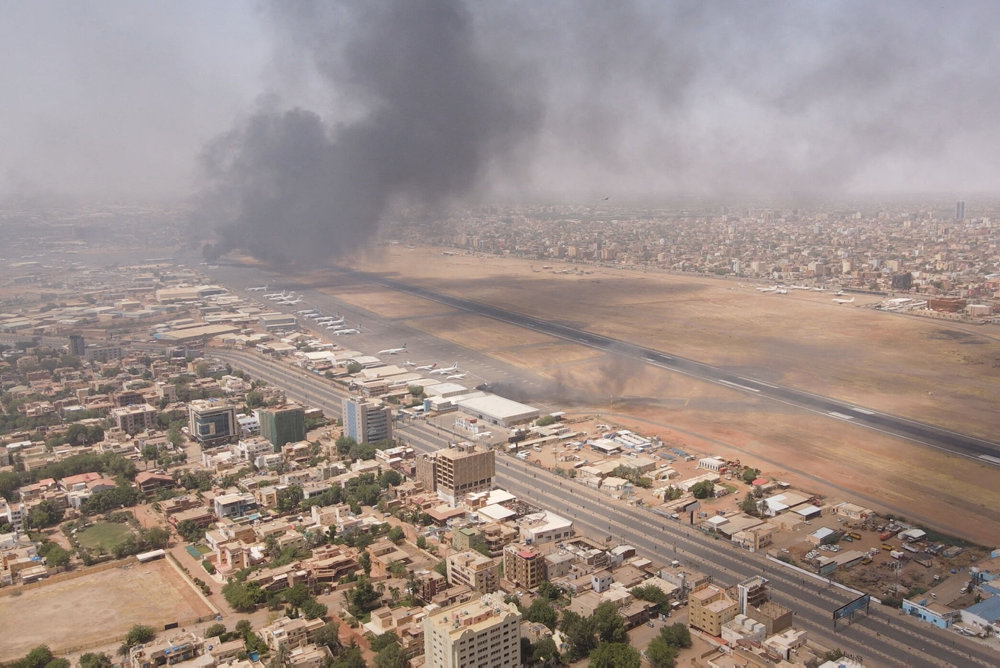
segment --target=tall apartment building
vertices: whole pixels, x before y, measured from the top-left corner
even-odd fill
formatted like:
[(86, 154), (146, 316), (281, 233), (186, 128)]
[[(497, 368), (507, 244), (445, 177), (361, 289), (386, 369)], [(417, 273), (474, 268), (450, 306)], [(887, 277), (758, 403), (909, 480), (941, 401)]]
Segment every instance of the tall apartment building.
[(434, 453), (435, 485), (438, 496), (451, 503), (469, 493), (488, 491), (492, 488), (495, 471), (495, 453), (491, 450), (483, 450), (469, 444), (460, 444), (453, 447), (439, 450)]
[(305, 422), (305, 408), (294, 406), (289, 406), (282, 408), (261, 408), (257, 412), (260, 428), (260, 435), (273, 445), (279, 447), (290, 442), (296, 442), (304, 440), (306, 435)]
[(454, 553), (447, 558), (447, 579), (451, 585), (464, 585), (481, 594), (491, 593), (499, 589), (499, 559), (491, 558), (474, 551)]
[(458, 604), (434, 612), (424, 618), (424, 659), (426, 668), (457, 668), (471, 666), (479, 668), (517, 668), (520, 664), (520, 638), (519, 629), (521, 614), (513, 604), (505, 603), (500, 594), (487, 594), (480, 599)]
[(738, 602), (729, 597), (725, 590), (713, 584), (706, 584), (690, 593), (688, 598), (689, 608), (689, 625), (713, 636), (720, 637), (722, 632), (722, 625), (734, 619), (739, 611)]
[(546, 580), (546, 561), (541, 553), (524, 544), (511, 543), (505, 546), (503, 552), (504, 574), (505, 579), (521, 587), (532, 589)]
[(115, 422), (116, 427), (129, 434), (134, 434), (147, 429), (154, 427), (156, 423), (157, 410), (148, 404), (144, 404), (123, 406), (123, 407), (112, 409), (111, 415)]
[(84, 357), (86, 349), (85, 339), (81, 334), (71, 334), (69, 337), (69, 354), (80, 358)]
[(392, 408), (377, 401), (354, 397), (343, 399), (343, 417), (344, 433), (359, 443), (377, 442), (392, 439)]
[(211, 446), (217, 445), (227, 442), (237, 435), (236, 407), (228, 403), (215, 400), (196, 400), (189, 403), (189, 435), (204, 445)]

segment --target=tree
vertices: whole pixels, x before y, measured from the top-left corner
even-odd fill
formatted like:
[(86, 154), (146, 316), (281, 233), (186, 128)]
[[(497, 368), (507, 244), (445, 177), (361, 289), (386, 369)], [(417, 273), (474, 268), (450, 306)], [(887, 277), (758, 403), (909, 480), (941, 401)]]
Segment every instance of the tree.
[(362, 615), (369, 610), (377, 606), (380, 596), (371, 583), (367, 576), (360, 576), (353, 589), (349, 591), (346, 596), (350, 609), (351, 613), (357, 617)]
[(550, 600), (558, 599), (563, 593), (561, 588), (547, 580), (543, 580), (539, 585), (537, 589), (538, 595), (546, 598)]
[(176, 525), (177, 532), (188, 542), (193, 543), (197, 542), (203, 539), (205, 534), (205, 529), (192, 520), (183, 520)]
[(550, 637), (544, 638), (531, 645), (530, 659), (533, 664), (548, 665), (554, 665), (559, 663), (560, 655), (554, 640)]
[(597, 606), (591, 616), (594, 625), (594, 629), (602, 643), (623, 643), (627, 640), (624, 620), (613, 603), (605, 601)]
[(349, 436), (344, 435), (335, 440), (335, 445), (337, 452), (340, 457), (346, 457), (357, 444), (355, 440)]
[(741, 511), (748, 515), (759, 516), (760, 512), (759, 503), (758, 499), (752, 494), (747, 494), (740, 503), (739, 507)]
[(303, 582), (298, 582), (284, 591), (284, 596), (286, 601), (292, 606), (296, 608), (301, 607), (304, 602), (310, 598), (310, 594), (307, 585)]
[(53, 501), (47, 499), (42, 501), (31, 509), (28, 514), (25, 523), (29, 528), (38, 529), (46, 528), (59, 523), (62, 519), (64, 511), (56, 506)]
[(373, 661), (376, 668), (406, 668), (409, 664), (408, 659), (398, 643), (393, 643), (380, 650)]
[(742, 474), (741, 478), (745, 483), (750, 484), (759, 476), (759, 470), (752, 468), (745, 468)]
[(670, 645), (679, 648), (688, 648), (692, 646), (692, 639), (688, 626), (682, 623), (676, 623), (661, 629), (660, 634)]
[(704, 499), (712, 496), (714, 489), (714, 483), (704, 480), (693, 485), (690, 490), (696, 499)]
[(670, 604), (669, 597), (658, 587), (654, 585), (640, 585), (632, 589), (631, 592), (635, 598), (653, 603), (657, 606), (657, 612), (661, 614), (667, 613), (670, 609)]
[(360, 372), (363, 368), (361, 364), (356, 361), (351, 360), (347, 365), (346, 370), (348, 374), (356, 374)]
[(367, 550), (363, 550), (360, 554), (358, 558), (358, 563), (359, 567), (363, 570), (366, 576), (370, 576), (371, 570), (371, 555)]
[(392, 526), (387, 535), (387, 538), (394, 543), (397, 544), (401, 543), (405, 537), (405, 533), (401, 526)]
[(539, 597), (534, 600), (524, 614), (524, 619), (529, 621), (542, 623), (551, 630), (555, 629), (557, 618), (557, 613), (547, 598)]
[(111, 657), (104, 653), (89, 653), (89, 652), (80, 656), (79, 661), (80, 668), (112, 668), (113, 664)]
[(336, 655), (340, 649), (339, 632), (339, 628), (336, 622), (330, 621), (316, 631), (313, 637), (315, 644), (328, 647)]
[(52, 661), (54, 657), (50, 649), (45, 645), (40, 645), (32, 649), (26, 656), (12, 664), (18, 668), (42, 668)]
[(399, 637), (394, 631), (388, 631), (371, 639), (370, 643), (370, 647), (372, 651), (377, 653), (389, 646), (399, 644)]
[(570, 646), (569, 659), (572, 662), (587, 656), (597, 645), (594, 626), (593, 617), (583, 617), (571, 610), (565, 610), (559, 625), (560, 630), (565, 634), (567, 642)]
[(54, 568), (63, 568), (68, 564), (71, 556), (71, 552), (56, 544), (51, 544), (46, 550), (44, 556), (47, 566)]
[(132, 647), (151, 641), (155, 636), (155, 630), (149, 626), (138, 624), (132, 627), (128, 632), (123, 643), (119, 649), (119, 653), (125, 657), (129, 652)]
[(301, 608), (303, 615), (306, 619), (310, 619), (325, 618), (328, 612), (328, 607), (324, 604), (320, 603), (314, 598), (309, 598), (302, 604)]
[(231, 607), (235, 610), (241, 612), (250, 612), (256, 609), (265, 600), (266, 596), (264, 592), (260, 589), (259, 585), (238, 580), (233, 580), (222, 587), (222, 593)]
[(423, 550), (427, 548), (427, 542), (425, 536), (419, 534), (416, 539), (416, 545), (418, 548)]
[(206, 638), (212, 638), (225, 635), (228, 631), (224, 623), (214, 623), (205, 629), (204, 636)]
[(298, 485), (290, 485), (281, 489), (277, 493), (277, 508), (280, 513), (289, 513), (297, 509), (304, 496), (303, 488)]
[(641, 658), (638, 651), (625, 643), (613, 643), (601, 642), (590, 655), (589, 668), (640, 668)]
[(551, 415), (544, 415), (537, 419), (536, 426), (542, 427), (550, 425), (556, 423), (556, 418)]

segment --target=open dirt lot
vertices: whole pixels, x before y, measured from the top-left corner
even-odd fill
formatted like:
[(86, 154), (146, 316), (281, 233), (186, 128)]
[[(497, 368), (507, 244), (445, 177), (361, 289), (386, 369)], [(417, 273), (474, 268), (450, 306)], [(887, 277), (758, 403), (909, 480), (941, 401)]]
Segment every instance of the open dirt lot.
[(4, 640), (0, 647), (0, 660), (7, 661), (20, 657), (38, 644), (46, 644), (57, 654), (74, 648), (123, 636), (135, 624), (147, 624), (160, 631), (166, 623), (184, 622), (212, 613), (167, 561), (159, 560), (145, 564), (132, 564), (126, 568), (116, 567), (60, 582), (46, 583), (39, 587), (25, 590), (18, 596), (0, 596), (0, 617), (3, 621)]
[[(357, 262), (356, 269), (386, 274), (436, 290), (530, 314), (803, 389), (992, 439), (1000, 426), (1000, 333), (995, 329), (877, 312), (861, 307), (869, 300), (861, 296), (853, 305), (835, 305), (831, 294), (796, 291), (783, 295), (760, 293), (755, 286), (734, 281), (558, 263), (548, 272), (525, 260), (467, 254), (444, 256), (437, 250), (392, 246), (374, 260)], [(991, 545), (1000, 541), (1000, 497), (993, 467), (947, 455), (837, 421), (749, 398), (745, 395), (529, 332), (504, 330), (500, 337), (498, 323), (337, 275), (312, 274), (303, 281), (325, 289), (345, 301), (540, 374), (551, 382), (539, 396), (524, 398), (579, 411), (601, 413), (645, 433), (668, 436), (698, 452), (734, 455), (805, 488), (845, 497), (856, 494), (859, 502), (902, 514)]]

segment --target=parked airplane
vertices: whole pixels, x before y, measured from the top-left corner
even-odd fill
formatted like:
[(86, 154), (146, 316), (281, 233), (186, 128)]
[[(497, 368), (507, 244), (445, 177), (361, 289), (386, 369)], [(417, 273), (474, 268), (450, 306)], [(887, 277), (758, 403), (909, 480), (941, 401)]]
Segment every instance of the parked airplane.
[(421, 366), (417, 366), (416, 365), (415, 370), (427, 371), (432, 371), (437, 367), (437, 363)]
[(295, 313), (298, 315), (303, 315), (307, 317), (314, 313), (318, 316), (318, 312), (314, 309), (303, 309), (305, 310), (300, 310)]
[(275, 293), (265, 294), (262, 296), (266, 299), (272, 299), (283, 298), (285, 295), (284, 291), (279, 293)]
[(453, 372), (458, 371), (458, 365), (456, 361), (451, 367), (436, 369), (430, 372), (431, 374), (442, 375), (449, 374)]
[(377, 354), (382, 355), (394, 355), (406, 351), (406, 344), (404, 343), (401, 347), (395, 348), (386, 349), (378, 351)]
[(282, 293), (268, 297), (266, 294), (265, 298), (272, 301), (285, 300), (290, 298), (294, 296), (293, 294), (285, 294), (283, 291)]
[(834, 298), (832, 301), (838, 304), (847, 304), (852, 303), (856, 300), (854, 299), (856, 298), (852, 297), (849, 299), (844, 299)]
[(279, 301), (278, 303), (286, 305), (293, 305), (301, 303), (303, 301), (303, 297), (300, 296), (294, 299), (291, 299), (291, 295), (290, 297)]
[(247, 291), (261, 292), (266, 291), (268, 286), (264, 285), (264, 286), (249, 287)]
[(445, 378), (447, 379), (455, 379), (457, 380), (464, 379), (468, 374), (464, 372), (463, 373), (459, 373), (450, 375)]
[(360, 333), (360, 330), (353, 328), (348, 329), (343, 329), (333, 332), (336, 336), (343, 335), (349, 335), (356, 334)]
[(408, 359), (405, 363), (404, 361), (404, 366), (413, 367), (417, 366), (415, 365), (417, 364), (409, 360)]
[(755, 288), (759, 291), (764, 293), (775, 292), (778, 290), (778, 286), (775, 285), (768, 288), (760, 288), (762, 287)]

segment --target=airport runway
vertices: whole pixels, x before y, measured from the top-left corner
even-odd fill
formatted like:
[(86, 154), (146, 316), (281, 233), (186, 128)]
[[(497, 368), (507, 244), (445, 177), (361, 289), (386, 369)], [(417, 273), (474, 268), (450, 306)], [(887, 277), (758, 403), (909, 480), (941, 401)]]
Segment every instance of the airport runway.
[(338, 268), (343, 272), (362, 281), (372, 283), (461, 310), (536, 331), (606, 352), (631, 357), (642, 362), (759, 397), (766, 398), (895, 437), (995, 466), (1000, 466), (1000, 444), (898, 416), (877, 411), (838, 400), (732, 373), (721, 368), (590, 332), (478, 302), (440, 293), (379, 275)]

